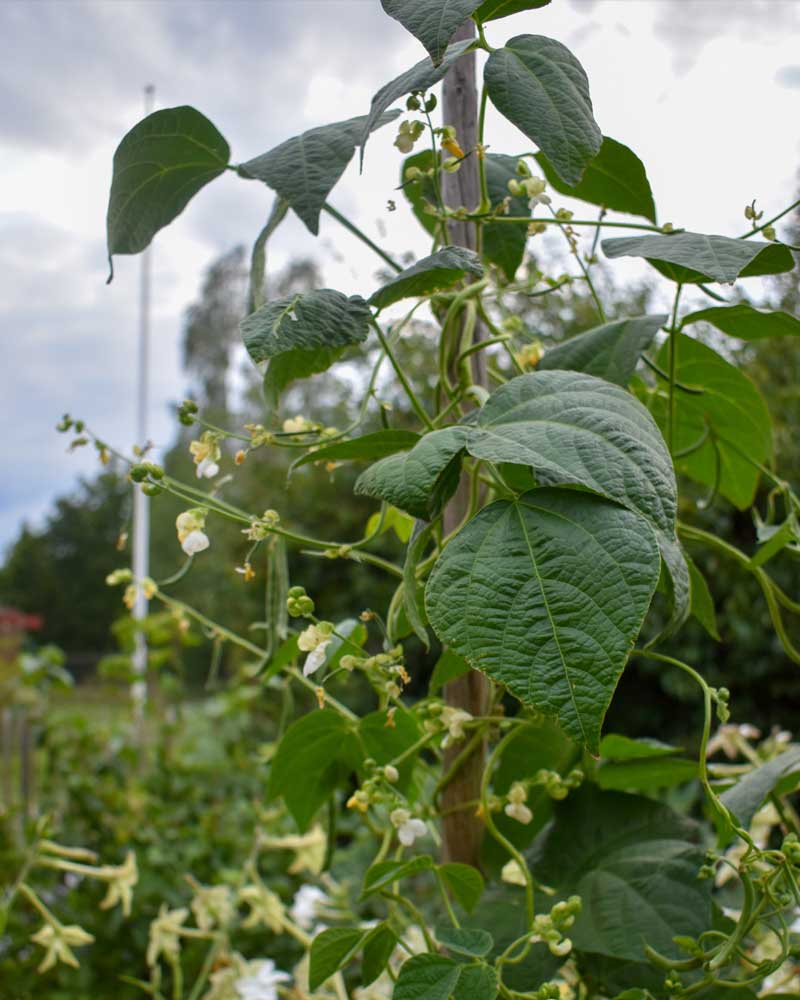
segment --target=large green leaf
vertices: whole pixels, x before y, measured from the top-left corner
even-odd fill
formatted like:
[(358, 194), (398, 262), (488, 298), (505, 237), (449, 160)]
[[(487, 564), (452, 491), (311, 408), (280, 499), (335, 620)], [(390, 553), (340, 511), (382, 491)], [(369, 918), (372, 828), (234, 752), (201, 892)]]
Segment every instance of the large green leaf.
[(452, 36), (465, 19), (470, 16), (479, 4), (481, 0), (381, 0), (381, 4), (385, 12), (400, 23), (423, 44), (429, 53), (434, 65), (440, 65)]
[(420, 439), (419, 435), (410, 431), (394, 429), (384, 429), (352, 439), (321, 446), (305, 455), (294, 463), (295, 469), (313, 462), (324, 461), (372, 461), (413, 447)]
[[(745, 374), (707, 346), (684, 335), (676, 337), (676, 380), (683, 385), (702, 388), (702, 393), (687, 393), (677, 390), (674, 448), (676, 459), (676, 469), (695, 480), (712, 488), (717, 487), (720, 493), (742, 510), (752, 505), (760, 473), (753, 463), (764, 463), (771, 452), (771, 424), (768, 410), (758, 390)], [(659, 393), (651, 401), (651, 408), (660, 425), (666, 430), (667, 418), (666, 381), (658, 378)], [(669, 364), (669, 344), (665, 343), (658, 356), (658, 363), (665, 371)]]
[(691, 586), (688, 562), (676, 532), (660, 531), (657, 534), (662, 561), (667, 577), (667, 593), (670, 614), (666, 625), (658, 638), (663, 639), (675, 632), (688, 619), (691, 609)]
[(636, 317), (611, 322), (582, 333), (546, 351), (537, 367), (537, 371), (558, 369), (584, 372), (623, 387), (627, 386), (642, 353), (650, 344), (658, 331), (668, 319), (666, 313)]
[(551, 0), (485, 0), (475, 12), (475, 16), (482, 22), (498, 19), (528, 10), (536, 9), (546, 6)]
[(363, 944), (370, 931), (364, 928), (337, 927), (325, 929), (314, 937), (310, 950), (308, 979), (310, 990), (315, 991), (333, 974), (350, 963)]
[(598, 750), (602, 721), (657, 584), (660, 567), (656, 539), (646, 520), (597, 496), (570, 490), (541, 489), (529, 492), (515, 501), (498, 501), (483, 509), (447, 546), (435, 566), (425, 591), (429, 620), (438, 635), (477, 668), (502, 683), (520, 700), (556, 717), (566, 732), (593, 752)]
[(479, 256), (469, 249), (454, 246), (444, 248), (419, 261), (401, 272), (371, 295), (369, 303), (377, 308), (382, 309), (404, 298), (425, 296), (437, 290), (449, 287), (468, 275), (479, 278), (483, 275), (483, 268)]
[(578, 950), (630, 961), (643, 961), (645, 942), (670, 958), (682, 955), (672, 939), (678, 935), (696, 936), (709, 928), (711, 917), (710, 883), (696, 879), (704, 854), (696, 825), (657, 802), (637, 796), (602, 791), (587, 785), (557, 807), (554, 823), (542, 833), (533, 850), (534, 873), (539, 881), (555, 887), (560, 898), (578, 893), (582, 900), (582, 911), (569, 935)]
[(666, 276), (681, 283), (695, 283), (709, 280), (732, 283), (739, 277), (779, 273), (791, 270), (795, 264), (792, 254), (785, 246), (767, 242), (685, 232), (607, 239), (600, 243), (604, 252), (609, 258), (628, 256), (644, 258)]
[(681, 748), (669, 745), (656, 740), (646, 738), (635, 739), (619, 734), (612, 733), (603, 737), (600, 747), (600, 754), (602, 758), (612, 761), (625, 761), (673, 755), (679, 752)]
[(337, 713), (329, 710), (310, 712), (292, 723), (283, 735), (271, 764), (268, 791), (269, 798), (282, 797), (301, 831), (306, 830), (315, 814), (346, 775), (357, 768), (361, 758), (360, 747), (350, 724)]
[(369, 332), (370, 312), (365, 301), (359, 296), (348, 297), (332, 289), (319, 289), (308, 292), (285, 297), (267, 302), (241, 322), (240, 329), (245, 346), (256, 364), (290, 351), (340, 348), (365, 341)]
[(491, 934), (487, 931), (475, 928), (455, 928), (449, 925), (436, 926), (435, 935), (438, 943), (452, 953), (469, 957), (482, 958), (489, 954), (493, 946), (493, 939)]
[(573, 485), (589, 489), (644, 515), (661, 531), (674, 534), (676, 489), (672, 463), (659, 429), (646, 410), (629, 392), (591, 375), (560, 371), (544, 371), (518, 376), (494, 391), (480, 412), (476, 425), (470, 429), (466, 450), (478, 459), (532, 465), (539, 485)]
[(330, 192), (343, 174), (367, 128), (370, 132), (394, 120), (400, 111), (382, 113), (369, 121), (366, 115), (312, 129), (288, 140), (269, 151), (242, 164), (240, 168), (245, 174), (265, 183), (290, 205), (312, 234), (318, 235), (320, 212)]
[[(512, 281), (523, 259), (527, 238), (526, 228), (521, 225), (512, 225), (501, 223), (488, 223), (483, 230), (483, 254), (486, 260), (496, 265), (504, 274), (508, 281)], [(494, 208), (508, 198), (508, 216), (526, 218), (530, 216), (530, 210), (526, 196), (509, 196), (508, 181), (512, 179), (520, 180), (516, 170), (518, 157), (499, 154), (488, 154), (485, 158), (485, 175), (490, 202)]]
[(744, 775), (736, 784), (721, 795), (721, 801), (731, 811), (742, 826), (748, 828), (754, 815), (763, 804), (769, 794), (773, 792), (781, 781), (788, 776), (800, 772), (800, 747), (792, 746), (777, 757)]
[(115, 254), (135, 254), (146, 248), (156, 233), (180, 214), (194, 195), (205, 185), (226, 170), (231, 152), (226, 140), (206, 117), (190, 106), (158, 110), (147, 116), (125, 135), (114, 154), (112, 180), (107, 213), (107, 239), (109, 259)]
[(431, 648), (428, 635), (418, 602), (419, 586), (417, 578), (417, 568), (427, 547), (431, 536), (433, 525), (422, 521), (416, 521), (412, 535), (407, 548), (403, 569), (403, 608), (411, 628), (426, 648)]
[(698, 322), (707, 322), (724, 333), (743, 340), (752, 341), (775, 336), (800, 336), (800, 319), (783, 311), (761, 311), (745, 303), (735, 305), (711, 307), (694, 312), (684, 317), (681, 322), (682, 327)]
[(453, 1000), (496, 1000), (498, 993), (498, 982), (496, 968), (482, 962), (475, 964), (462, 966), (462, 970), (453, 995)]
[(384, 500), (422, 520), (429, 520), (436, 516), (456, 489), (460, 473), (461, 457), (468, 433), (465, 427), (453, 426), (428, 433), (408, 452), (394, 454), (380, 460), (368, 468), (357, 480), (354, 488), (356, 493)]
[(362, 891), (362, 899), (372, 894), (388, 887), (394, 882), (405, 878), (412, 877), (424, 871), (431, 871), (436, 867), (431, 857), (427, 855), (419, 855), (406, 861), (382, 861), (374, 863), (365, 873)]
[(377, 979), (386, 966), (397, 945), (397, 939), (395, 933), (388, 923), (382, 923), (371, 929), (364, 942), (363, 949), (361, 980), (363, 986), (367, 986)]
[(413, 91), (425, 91), (433, 87), (444, 77), (448, 70), (457, 59), (476, 43), (472, 40), (468, 39), (451, 44), (448, 48), (439, 66), (434, 66), (430, 59), (426, 58), (381, 88), (372, 99), (370, 110), (359, 141), (361, 148), (361, 160), (363, 165), (364, 149), (370, 134), (383, 113), (391, 104)]
[(519, 35), (507, 42), (505, 46), (492, 52), (485, 66), (484, 77), (489, 96), (499, 111), (515, 125), (545, 153), (561, 179), (572, 186), (579, 182), (587, 165), (601, 149), (602, 136), (593, 116), (588, 81), (582, 66), (567, 48), (557, 41), (543, 36)]
[(322, 347), (308, 350), (299, 349), (289, 350), (271, 359), (264, 376), (263, 385), (263, 394), (266, 405), (271, 410), (277, 410), (283, 390), (291, 383), (325, 371), (342, 356), (345, 348), (331, 348)]
[(457, 984), (462, 967), (453, 960), (444, 956), (431, 953), (416, 955), (406, 961), (401, 967), (392, 995), (392, 1000), (449, 1000)]
[(650, 186), (642, 161), (626, 145), (604, 135), (599, 152), (589, 163), (581, 180), (575, 185), (564, 183), (544, 153), (537, 153), (536, 158), (547, 180), (555, 190), (564, 195), (614, 210), (644, 217), (655, 223), (656, 211)]

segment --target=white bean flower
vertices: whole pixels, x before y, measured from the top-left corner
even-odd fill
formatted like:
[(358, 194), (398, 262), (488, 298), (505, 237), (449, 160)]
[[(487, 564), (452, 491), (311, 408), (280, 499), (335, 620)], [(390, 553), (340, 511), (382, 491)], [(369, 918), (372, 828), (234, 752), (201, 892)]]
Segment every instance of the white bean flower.
[(220, 469), (219, 464), (209, 457), (202, 459), (197, 465), (196, 472), (197, 478), (213, 478), (219, 473)]
[(527, 825), (533, 820), (533, 813), (525, 803), (527, 796), (527, 790), (524, 784), (520, 782), (514, 782), (511, 787), (507, 795), (508, 801), (504, 808), (505, 814), (523, 824)]
[(390, 820), (398, 832), (398, 838), (403, 846), (410, 847), (417, 838), (424, 836), (428, 833), (426, 824), (421, 820), (412, 816), (408, 810), (399, 807), (390, 813)]
[(307, 677), (316, 672), (324, 663), (326, 659), (327, 650), (331, 643), (330, 639), (322, 642), (312, 651), (307, 655), (303, 668), (303, 675)]
[(291, 919), (300, 927), (305, 930), (310, 930), (318, 919), (325, 904), (330, 903), (330, 898), (325, 892), (316, 886), (304, 885), (298, 891), (295, 896), (289, 912)]
[(188, 533), (181, 543), (181, 547), (186, 555), (192, 556), (210, 547), (210, 541), (207, 535), (202, 531), (196, 529)]
[(289, 974), (277, 969), (272, 958), (248, 962), (248, 973), (252, 970), (254, 974), (245, 976), (237, 980), (234, 985), (237, 996), (243, 1000), (278, 1000), (278, 985), (292, 980)]

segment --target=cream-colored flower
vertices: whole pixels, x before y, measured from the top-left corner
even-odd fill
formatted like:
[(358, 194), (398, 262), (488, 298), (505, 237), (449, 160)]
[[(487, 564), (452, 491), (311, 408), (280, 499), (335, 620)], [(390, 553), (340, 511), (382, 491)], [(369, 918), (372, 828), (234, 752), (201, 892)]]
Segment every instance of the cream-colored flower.
[(158, 917), (150, 923), (149, 936), (149, 942), (146, 955), (147, 964), (152, 967), (156, 965), (161, 954), (170, 962), (176, 961), (180, 951), (180, 934), (184, 923), (188, 916), (188, 908), (178, 908), (171, 911), (165, 902), (160, 908)]
[(398, 832), (398, 838), (403, 846), (410, 847), (418, 837), (425, 836), (428, 832), (426, 824), (421, 820), (412, 816), (407, 809), (399, 808), (392, 811), (389, 817)]
[(529, 824), (533, 820), (533, 815), (530, 809), (525, 804), (527, 797), (527, 790), (525, 785), (521, 782), (514, 782), (508, 792), (507, 797), (508, 801), (504, 808), (505, 814), (521, 823), (525, 825)]
[(63, 925), (55, 923), (45, 923), (35, 934), (31, 935), (31, 940), (43, 947), (45, 951), (45, 955), (37, 970), (40, 974), (46, 972), (58, 962), (77, 968), (79, 963), (72, 950), (73, 947), (79, 947), (94, 942), (94, 937), (78, 925)]
[(525, 876), (521, 867), (516, 860), (509, 860), (503, 867), (501, 871), (501, 880), (512, 885), (524, 886), (527, 884)]
[(319, 644), (306, 658), (303, 668), (303, 675), (307, 677), (315, 673), (325, 662), (328, 648), (331, 643), (331, 639), (327, 639)]
[(182, 540), (181, 547), (186, 555), (192, 556), (210, 547), (210, 541), (207, 535), (203, 531), (197, 530), (193, 530)]
[(242, 923), (243, 928), (250, 928), (263, 925), (276, 934), (282, 933), (284, 925), (285, 908), (280, 898), (273, 892), (261, 884), (250, 884), (239, 889), (238, 900), (248, 906), (250, 911)]
[(287, 433), (304, 433), (313, 430), (315, 425), (301, 414), (283, 421), (282, 430)]
[(212, 478), (218, 474), (221, 454), (217, 436), (213, 432), (205, 431), (199, 439), (190, 443), (189, 448), (197, 467), (196, 472), (198, 478)]
[(260, 845), (266, 848), (281, 849), (287, 849), (293, 851), (295, 855), (294, 859), (288, 869), (288, 874), (297, 874), (304, 870), (316, 875), (322, 871), (327, 847), (327, 836), (320, 825), (316, 824), (308, 833), (301, 835), (290, 835), (279, 837), (262, 836), (259, 841)]
[(444, 706), (439, 717), (442, 724), (445, 728), (447, 732), (441, 744), (443, 749), (464, 738), (464, 725), (472, 720), (472, 715), (467, 711), (457, 708), (449, 706)]
[(134, 851), (129, 851), (123, 864), (119, 866), (103, 866), (101, 878), (107, 878), (109, 883), (107, 892), (100, 904), (100, 909), (109, 909), (118, 904), (121, 905), (124, 916), (130, 916), (132, 903), (133, 889), (138, 881), (138, 871), (136, 857)]
[(195, 885), (194, 896), (190, 905), (199, 929), (206, 931), (216, 926), (224, 928), (230, 923), (234, 915), (234, 905), (231, 890), (227, 885), (207, 886)]
[(278, 1000), (278, 984), (291, 981), (291, 976), (287, 973), (276, 969), (274, 962), (271, 958), (249, 962), (247, 974), (234, 983), (238, 997), (242, 1000)]
[(332, 623), (328, 622), (319, 622), (321, 623), (309, 625), (298, 637), (298, 649), (304, 652), (309, 652), (313, 651), (322, 643), (330, 640), (333, 628)]

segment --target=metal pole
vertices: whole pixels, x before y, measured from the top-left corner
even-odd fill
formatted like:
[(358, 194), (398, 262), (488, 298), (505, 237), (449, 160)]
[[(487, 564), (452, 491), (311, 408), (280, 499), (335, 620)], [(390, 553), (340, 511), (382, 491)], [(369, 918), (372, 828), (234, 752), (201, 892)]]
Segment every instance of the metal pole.
[[(141, 449), (147, 445), (147, 430), (149, 374), (151, 251), (148, 247), (141, 255), (137, 391), (136, 440)], [(133, 572), (136, 582), (149, 575), (149, 499), (138, 486), (134, 486), (133, 521)], [(131, 695), (137, 719), (141, 720), (147, 700), (147, 644), (142, 631), (136, 631), (133, 659), (135, 679), (131, 687)], [(133, 618), (139, 622), (147, 616), (148, 603), (140, 586), (133, 609)], [(153, 85), (147, 85), (144, 90), (144, 107), (146, 116), (153, 110), (155, 90)]]

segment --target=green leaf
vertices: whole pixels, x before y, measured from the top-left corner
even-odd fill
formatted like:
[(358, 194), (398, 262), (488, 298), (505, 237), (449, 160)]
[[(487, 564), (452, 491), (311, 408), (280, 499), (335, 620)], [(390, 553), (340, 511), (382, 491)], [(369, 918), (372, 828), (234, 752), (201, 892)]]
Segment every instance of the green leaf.
[(426, 649), (430, 648), (429, 637), (417, 603), (417, 592), (418, 588), (416, 574), (417, 568), (431, 537), (432, 525), (428, 523), (417, 521), (406, 554), (403, 571), (403, 607), (411, 627)]
[(499, 19), (514, 14), (543, 7), (550, 3), (550, 0), (485, 0), (475, 12), (476, 17), (482, 22)]
[(725, 334), (747, 341), (754, 341), (776, 336), (800, 336), (800, 319), (784, 311), (761, 311), (745, 303), (730, 306), (719, 306), (703, 309), (689, 314), (681, 320), (682, 327), (699, 322), (707, 322)]
[(268, 787), (268, 798), (282, 797), (302, 833), (308, 828), (315, 814), (345, 777), (358, 766), (360, 759), (359, 747), (349, 723), (338, 714), (329, 710), (320, 710), (303, 716), (290, 725), (280, 741), (271, 765)]
[[(753, 462), (764, 464), (771, 452), (771, 423), (768, 409), (758, 390), (745, 374), (707, 346), (684, 335), (675, 338), (675, 376), (678, 383), (703, 389), (701, 394), (678, 392), (675, 419), (674, 449), (678, 471), (718, 491), (741, 510), (752, 506), (760, 475)], [(651, 401), (651, 409), (660, 426), (667, 432), (667, 381), (657, 378), (659, 392)], [(669, 366), (669, 344), (665, 343), (656, 359), (664, 371)]]
[[(399, 708), (394, 715), (394, 726), (387, 725), (387, 714), (385, 710), (372, 712), (361, 719), (359, 726), (359, 731), (365, 752), (364, 756), (371, 757), (380, 765), (385, 765), (406, 751), (420, 739), (421, 733), (415, 716), (403, 708)], [(398, 767), (399, 777), (396, 787), (402, 792), (406, 792), (411, 781), (413, 769), (418, 756), (418, 752), (404, 760)]]
[[(508, 281), (512, 281), (523, 259), (527, 238), (527, 232), (525, 226), (502, 223), (489, 223), (483, 227), (483, 257), (501, 270)], [(493, 209), (509, 198), (507, 217), (529, 218), (530, 214), (528, 199), (523, 196), (510, 196), (507, 182), (512, 179), (519, 180), (516, 167), (519, 157), (497, 154), (487, 154), (484, 161), (486, 180), (489, 198)]]
[(593, 752), (598, 751), (601, 723), (651, 600), (660, 573), (656, 537), (644, 519), (598, 497), (576, 491), (543, 489), (525, 494), (516, 501), (498, 501), (481, 510), (444, 549), (427, 584), (426, 599), (429, 619), (437, 634), (477, 668), (502, 683), (520, 700), (556, 717), (566, 732)]
[(536, 158), (546, 179), (557, 192), (595, 205), (646, 218), (656, 223), (656, 211), (650, 186), (643, 163), (636, 154), (626, 146), (604, 135), (599, 152), (589, 163), (581, 180), (575, 186), (563, 182), (543, 152), (537, 153)]
[(733, 814), (743, 827), (748, 828), (755, 814), (767, 798), (784, 778), (800, 771), (800, 747), (794, 746), (789, 748), (777, 757), (744, 775), (739, 781), (720, 796), (721, 801)]
[(260, 677), (262, 682), (266, 682), (298, 658), (299, 652), (297, 641), (298, 637), (296, 633), (291, 633), (278, 648), (269, 661), (267, 668)]
[(689, 570), (691, 603), (691, 615), (696, 618), (710, 636), (717, 641), (721, 641), (716, 619), (714, 603), (705, 578), (692, 560), (687, 556), (686, 558)]
[(283, 390), (293, 381), (300, 380), (325, 371), (343, 355), (344, 348), (318, 348), (310, 350), (289, 350), (271, 359), (264, 376), (263, 385), (263, 394), (266, 406), (272, 411), (277, 410)]
[(695, 283), (709, 280), (732, 283), (739, 277), (781, 273), (792, 269), (795, 263), (791, 253), (784, 245), (752, 240), (735, 239), (721, 236), (682, 232), (669, 235), (652, 235), (607, 239), (601, 242), (602, 251), (610, 258), (630, 256), (645, 258), (665, 276), (680, 283)]
[(412, 957), (402, 965), (392, 994), (392, 1000), (449, 1000), (459, 978), (461, 967), (451, 959), (435, 954), (421, 954)]
[(468, 275), (479, 278), (484, 274), (479, 255), (463, 247), (446, 247), (421, 260), (398, 274), (374, 293), (368, 302), (380, 310), (404, 298), (426, 296), (437, 290), (450, 287)]
[(451, 650), (445, 649), (435, 664), (429, 685), (429, 694), (434, 695), (447, 683), (468, 672), (471, 668), (465, 659)]
[(372, 461), (402, 451), (411, 449), (420, 439), (420, 435), (406, 430), (385, 429), (350, 440), (341, 441), (319, 447), (303, 456), (294, 463), (293, 467), (298, 468), (309, 463), (321, 461)]
[(311, 944), (309, 966), (309, 989), (314, 992), (332, 975), (350, 963), (366, 938), (368, 931), (362, 928), (329, 928), (316, 935)]
[(460, 955), (481, 958), (489, 954), (492, 949), (494, 942), (491, 934), (487, 931), (474, 928), (455, 928), (449, 925), (440, 925), (435, 928), (435, 936), (438, 943), (451, 952)]
[(241, 322), (240, 329), (246, 347), (253, 361), (257, 364), (287, 352), (301, 350), (307, 353), (318, 348), (340, 348), (365, 341), (369, 332), (370, 314), (367, 304), (360, 296), (347, 297), (340, 292), (329, 289), (320, 289), (267, 302)]
[(421, 42), (429, 53), (434, 65), (440, 65), (448, 45), (453, 35), (465, 19), (470, 16), (479, 4), (481, 0), (381, 0), (381, 4), (386, 14), (398, 21)]
[(242, 164), (240, 168), (246, 175), (264, 182), (288, 203), (313, 235), (318, 235), (320, 212), (330, 192), (343, 174), (366, 130), (371, 132), (396, 119), (400, 111), (379, 114), (368, 122), (368, 116), (362, 116), (312, 129), (288, 140), (269, 151)]
[(492, 52), (485, 66), (484, 79), (489, 96), (496, 108), (544, 152), (563, 181), (573, 186), (579, 182), (587, 166), (601, 148), (602, 136), (593, 116), (588, 80), (582, 66), (567, 48), (557, 41), (543, 36), (519, 35), (507, 42), (505, 47)]
[(386, 966), (397, 944), (397, 939), (394, 932), (388, 924), (384, 922), (373, 928), (369, 933), (363, 944), (363, 952), (361, 982), (363, 986), (368, 986), (378, 978)]
[(642, 353), (650, 344), (658, 331), (668, 319), (666, 313), (629, 318), (605, 324), (573, 337), (545, 352), (537, 367), (537, 371), (561, 370), (578, 371), (595, 376), (622, 387), (627, 386)]
[(470, 865), (455, 862), (451, 862), (438, 866), (439, 873), (459, 903), (467, 913), (471, 913), (477, 904), (484, 890), (484, 881), (479, 871)]
[(666, 577), (670, 615), (667, 624), (657, 638), (661, 640), (674, 633), (689, 617), (691, 606), (689, 569), (686, 557), (677, 535), (673, 532), (658, 531), (657, 535), (662, 562)]
[(415, 216), (422, 226), (431, 236), (435, 235), (437, 228), (437, 220), (425, 210), (426, 203), (436, 206), (436, 192), (432, 177), (428, 176), (413, 178), (409, 178), (408, 174), (411, 167), (424, 172), (430, 170), (434, 162), (434, 157), (431, 149), (426, 149), (407, 157), (403, 162), (401, 173), (401, 184), (403, 192), (410, 204)]
[[(403, 544), (407, 544), (413, 531), (415, 519), (411, 517), (392, 505), (387, 505), (383, 512), (382, 526), (380, 530), (381, 535), (391, 529)], [(373, 513), (368, 520), (366, 528), (366, 534), (371, 535), (381, 523), (381, 510)]]
[(665, 756), (660, 757), (604, 763), (595, 771), (594, 779), (600, 788), (611, 790), (650, 792), (657, 789), (673, 787), (698, 778), (698, 763), (692, 760)]
[(578, 950), (630, 961), (643, 961), (645, 942), (668, 957), (682, 956), (673, 939), (677, 935), (697, 936), (711, 925), (710, 883), (696, 879), (704, 855), (696, 825), (651, 799), (584, 786), (557, 807), (554, 823), (541, 835), (533, 849), (533, 871), (539, 881), (555, 887), (559, 898), (580, 894), (584, 906), (569, 935)]
[(652, 739), (635, 739), (619, 734), (608, 734), (602, 738), (600, 746), (600, 754), (603, 759), (615, 761), (626, 761), (646, 758), (666, 756), (679, 753), (681, 748), (668, 745)]
[(661, 531), (673, 535), (676, 504), (676, 488), (672, 462), (659, 429), (646, 410), (630, 393), (590, 375), (561, 371), (544, 371), (518, 376), (493, 392), (480, 412), (476, 426), (470, 429), (466, 450), (475, 457), (495, 462), (509, 462), (532, 466), (539, 485), (575, 485), (598, 493), (644, 515)]
[(427, 855), (421, 855), (406, 861), (384, 861), (373, 864), (366, 872), (362, 889), (362, 899), (389, 886), (394, 882), (416, 875), (423, 871), (433, 870), (435, 866), (432, 858)]
[(156, 233), (180, 214), (194, 195), (209, 182), (224, 172), (229, 162), (230, 150), (226, 140), (206, 117), (191, 106), (158, 110), (147, 116), (125, 135), (114, 154), (112, 180), (107, 213), (107, 240), (109, 261), (114, 254), (135, 254), (145, 249)]
[(356, 493), (384, 500), (422, 520), (430, 520), (436, 516), (455, 491), (459, 479), (462, 454), (467, 435), (467, 428), (452, 426), (428, 433), (408, 452), (391, 455), (370, 466), (357, 480), (354, 488)]
[(454, 1000), (496, 1000), (498, 989), (497, 973), (494, 968), (484, 963), (462, 966), (460, 976), (453, 995)]
[(379, 90), (372, 99), (370, 110), (360, 140), (362, 166), (365, 146), (370, 134), (383, 113), (393, 103), (413, 91), (428, 91), (441, 80), (455, 61), (475, 44), (474, 40), (467, 39), (452, 44), (448, 48), (440, 64), (435, 67), (427, 57), (402, 74), (391, 81)]

